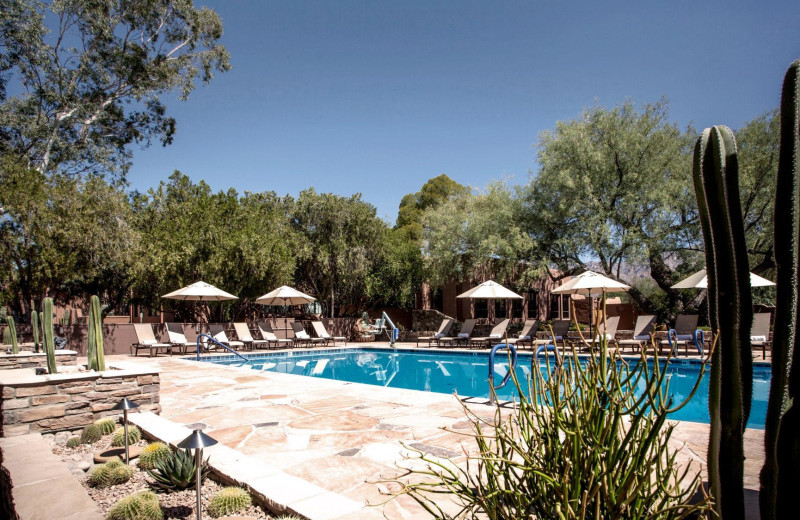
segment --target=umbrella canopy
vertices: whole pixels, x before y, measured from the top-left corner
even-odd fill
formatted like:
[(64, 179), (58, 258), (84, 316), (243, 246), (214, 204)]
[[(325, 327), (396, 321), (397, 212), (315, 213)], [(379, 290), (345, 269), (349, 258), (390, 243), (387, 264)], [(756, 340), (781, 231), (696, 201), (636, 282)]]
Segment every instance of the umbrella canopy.
[(236, 299), (238, 297), (221, 290), (214, 286), (202, 281), (199, 281), (188, 286), (169, 293), (162, 296), (162, 298), (166, 298), (189, 301), (220, 301)]
[(489, 280), (480, 284), (457, 296), (457, 298), (488, 299), (522, 299), (522, 296), (519, 295), (499, 284), (491, 280)]
[(310, 303), (316, 300), (315, 298), (288, 286), (282, 286), (256, 299), (256, 303), (264, 305), (272, 305), (276, 306), (281, 305), (297, 305)]
[(583, 294), (594, 295), (602, 293), (612, 292), (627, 291), (630, 287), (622, 283), (595, 272), (591, 271), (588, 271), (576, 276), (552, 291), (552, 293), (559, 294)]
[[(703, 269), (670, 287), (674, 289), (684, 289), (697, 288), (704, 289), (708, 287), (708, 282), (706, 270)], [(750, 283), (751, 287), (775, 286), (775, 283), (757, 275), (750, 273)]]

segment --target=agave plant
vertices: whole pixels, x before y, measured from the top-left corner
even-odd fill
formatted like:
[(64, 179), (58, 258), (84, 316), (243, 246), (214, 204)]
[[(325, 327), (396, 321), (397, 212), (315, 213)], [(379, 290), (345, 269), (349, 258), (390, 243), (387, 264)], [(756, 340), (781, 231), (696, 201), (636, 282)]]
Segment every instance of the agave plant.
[[(172, 451), (169, 455), (157, 461), (154, 469), (146, 471), (153, 479), (152, 485), (157, 488), (167, 491), (180, 490), (186, 489), (194, 485), (196, 481), (196, 470), (195, 455), (193, 451), (189, 449)], [(208, 458), (201, 464), (201, 481), (206, 478), (208, 470)]]

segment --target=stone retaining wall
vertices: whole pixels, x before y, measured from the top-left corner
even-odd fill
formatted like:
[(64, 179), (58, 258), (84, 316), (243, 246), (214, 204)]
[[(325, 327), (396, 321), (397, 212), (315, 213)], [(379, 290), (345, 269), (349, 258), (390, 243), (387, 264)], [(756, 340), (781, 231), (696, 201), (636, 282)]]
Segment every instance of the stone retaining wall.
[(8, 437), (36, 432), (46, 433), (80, 429), (102, 417), (122, 414), (112, 409), (124, 396), (140, 405), (138, 410), (160, 413), (161, 409), (159, 402), (160, 379), (157, 371), (148, 369), (140, 370), (109, 370), (99, 373), (95, 372), (41, 376), (35, 376), (30, 369), (3, 371), (0, 377), (0, 436)]
[[(46, 354), (19, 351), (21, 353), (5, 355), (0, 354), (0, 370), (6, 370), (30, 368), (43, 367), (47, 367), (47, 361)], [(55, 351), (55, 360), (57, 366), (77, 366), (77, 352), (73, 351), (62, 351)]]

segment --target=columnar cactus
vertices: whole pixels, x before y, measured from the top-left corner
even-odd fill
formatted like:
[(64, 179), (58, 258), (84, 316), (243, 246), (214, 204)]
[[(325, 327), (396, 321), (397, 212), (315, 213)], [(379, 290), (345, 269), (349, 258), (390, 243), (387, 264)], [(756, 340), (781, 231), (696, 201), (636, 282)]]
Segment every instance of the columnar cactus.
[(760, 508), (762, 518), (795, 518), (800, 507), (800, 497), (797, 490), (800, 483), (800, 452), (797, 447), (800, 436), (800, 360), (797, 330), (800, 311), (800, 289), (797, 282), (800, 271), (800, 176), (797, 171), (800, 160), (800, 59), (789, 67), (784, 80), (781, 102), (781, 132), (774, 212), (774, 253), (776, 268), (776, 305), (772, 352), (772, 375), (765, 430), (765, 463), (761, 473)]
[(7, 316), (6, 320), (8, 327), (9, 332), (10, 342), (12, 349), (13, 354), (17, 354), (19, 350), (19, 347), (17, 339), (17, 335), (14, 318), (11, 316)]
[(57, 369), (55, 360), (55, 356), (53, 318), (53, 303), (52, 298), (45, 298), (43, 301), (43, 318), (42, 322), (44, 342), (44, 348), (47, 359), (47, 368), (49, 373), (53, 374), (57, 373)]
[(96, 295), (91, 297), (90, 310), (88, 324), (88, 336), (87, 357), (89, 370), (104, 371), (105, 369), (102, 321), (99, 298)]
[(711, 424), (708, 452), (708, 469), (711, 492), (716, 504), (717, 513), (726, 520), (744, 518), (744, 493), (743, 489), (744, 455), (743, 435), (750, 412), (752, 393), (752, 358), (750, 342), (750, 332), (753, 316), (747, 250), (739, 194), (737, 150), (733, 134), (728, 127), (716, 126), (704, 130), (696, 144), (694, 153), (693, 176), (701, 224), (705, 244), (709, 307), (711, 325), (718, 335), (717, 347), (712, 355), (709, 394), (709, 409)]
[(41, 339), (40, 335), (39, 314), (34, 310), (31, 311), (31, 323), (33, 335), (34, 348), (34, 352), (37, 353), (39, 352), (40, 340)]

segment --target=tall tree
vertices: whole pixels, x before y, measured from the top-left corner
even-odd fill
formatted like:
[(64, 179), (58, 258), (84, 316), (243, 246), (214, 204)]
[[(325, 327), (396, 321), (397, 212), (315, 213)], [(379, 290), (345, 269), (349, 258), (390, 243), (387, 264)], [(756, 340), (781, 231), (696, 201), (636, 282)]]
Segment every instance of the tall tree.
[(444, 173), (436, 177), (429, 179), (421, 188), (419, 192), (407, 194), (401, 200), (398, 211), (398, 216), (395, 228), (412, 240), (419, 240), (422, 236), (422, 225), (421, 221), (423, 213), (427, 210), (436, 207), (451, 197), (468, 193), (470, 189), (452, 180)]
[[(629, 101), (610, 110), (599, 106), (592, 107), (575, 120), (557, 123), (556, 130), (541, 133), (538, 145), (539, 173), (522, 191), (526, 213), (525, 228), (544, 248), (544, 252), (565, 275), (587, 268), (589, 260), (595, 260), (605, 274), (624, 280), (626, 265), (644, 264), (649, 266), (652, 278), (667, 295), (669, 314), (683, 306), (682, 295), (669, 288), (674, 282), (673, 269), (678, 268), (682, 273), (702, 265), (702, 249), (690, 177), (690, 152), (694, 131), (683, 132), (667, 121), (667, 104), (664, 100), (638, 109)], [(653, 302), (643, 293), (634, 288), (629, 294), (646, 310), (655, 310)]]
[(365, 302), (368, 279), (385, 243), (387, 227), (376, 215), (375, 207), (363, 201), (360, 194), (344, 197), (328, 193), (320, 194), (311, 188), (300, 193), (293, 214), (293, 226), (301, 234), (299, 260), (295, 274), (295, 281), (307, 286), (317, 297), (328, 304), (328, 311), (331, 316), (339, 315), (342, 308), (348, 304), (360, 308)]
[(198, 76), (207, 83), (215, 72), (230, 69), (228, 52), (218, 41), (222, 34), (222, 24), (215, 11), (205, 8), (195, 9), (191, 0), (64, 0), (46, 3), (34, 0), (0, 0), (0, 101), (0, 154), (15, 157), (20, 164), (40, 172), (116, 174), (123, 176), (129, 167), (131, 154), (127, 147), (132, 143), (148, 144), (155, 138), (169, 145), (175, 131), (175, 120), (166, 115), (166, 108), (159, 95), (175, 91), (184, 99), (189, 95)]

